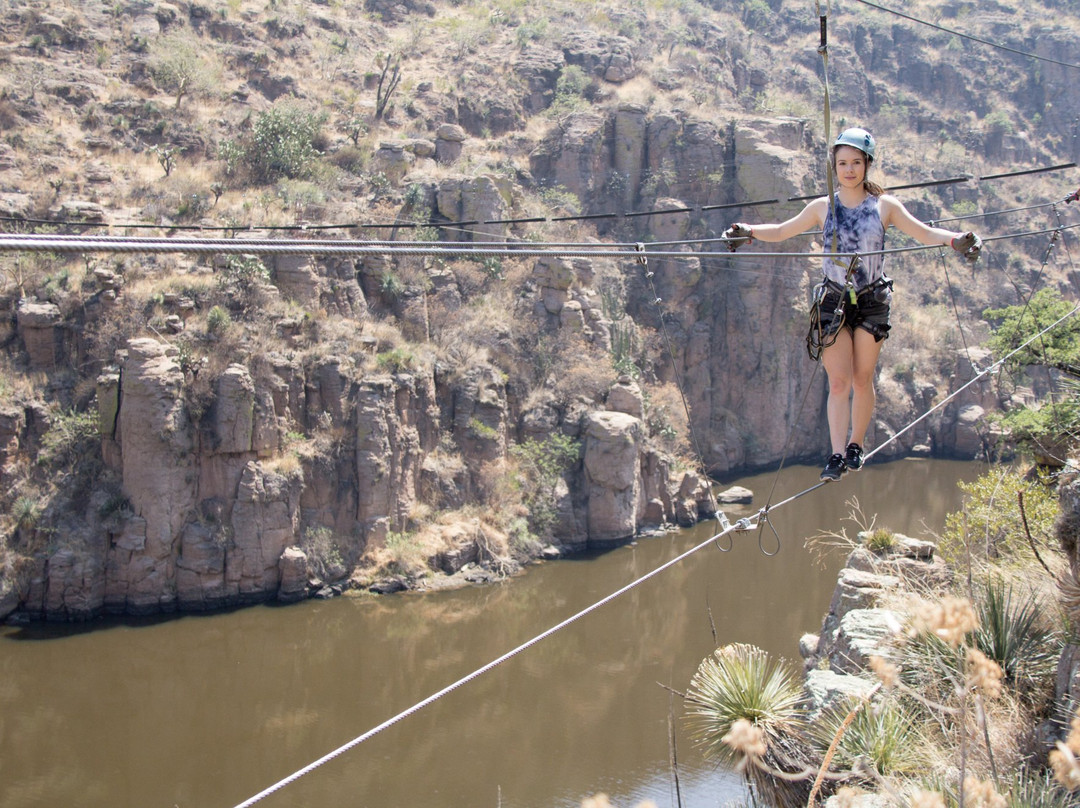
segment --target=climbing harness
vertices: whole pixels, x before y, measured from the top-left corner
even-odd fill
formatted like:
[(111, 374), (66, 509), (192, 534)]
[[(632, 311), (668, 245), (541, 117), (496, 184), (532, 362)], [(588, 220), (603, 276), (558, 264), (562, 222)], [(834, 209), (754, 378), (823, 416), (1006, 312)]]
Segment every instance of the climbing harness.
[[(852, 280), (861, 263), (860, 255), (853, 255), (850, 260), (845, 275), (845, 283), (841, 285), (825, 277), (814, 288), (810, 310), (810, 323), (806, 338), (807, 351), (811, 360), (817, 362), (825, 349), (833, 345), (846, 320), (846, 304), (858, 305), (858, 299), (862, 294), (872, 291), (876, 294), (879, 289), (886, 286), (891, 290), (893, 281), (883, 276), (881, 280), (857, 293)], [(833, 329), (826, 334), (821, 319), (821, 306), (830, 291), (839, 292), (836, 307), (833, 313)], [(834, 240), (836, 236), (834, 227)]]

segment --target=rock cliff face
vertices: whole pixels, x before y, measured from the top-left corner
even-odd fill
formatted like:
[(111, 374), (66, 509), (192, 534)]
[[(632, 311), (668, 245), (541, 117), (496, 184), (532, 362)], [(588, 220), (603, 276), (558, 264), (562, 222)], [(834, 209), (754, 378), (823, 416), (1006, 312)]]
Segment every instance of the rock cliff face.
[[(819, 459), (825, 446), (824, 381), (802, 346), (816, 264), (798, 257), (736, 261), (712, 241), (735, 218), (781, 219), (793, 210), (761, 204), (820, 191), (824, 149), (812, 115), (764, 118), (761, 111), (820, 97), (820, 59), (814, 47), (791, 46), (816, 34), (816, 20), (775, 3), (672, 10), (671, 18), (628, 8), (497, 9), (475, 27), (426, 23), (451, 10), (429, 2), (368, 0), (361, 16), (348, 3), (261, 10), (135, 0), (103, 7), (84, 3), (61, 18), (25, 1), (0, 10), (0, 213), (26, 224), (45, 216), (79, 225), (141, 223), (277, 226), (270, 208), (308, 223), (391, 221), (386, 237), (526, 245), (534, 238), (665, 243), (674, 254), (649, 261), (543, 255), (454, 261), (388, 254), (267, 257), (256, 279), (236, 276), (256, 255), (170, 261), (149, 256), (5, 262), (0, 345), (21, 383), (0, 402), (0, 476), (6, 513), (0, 545), (0, 610), (54, 618), (208, 608), (269, 598), (292, 600), (339, 585), (382, 559), (385, 580), (351, 579), (382, 591), (417, 582), (411, 554), (450, 574), (477, 563), (505, 571), (528, 557), (619, 542), (652, 525), (694, 522), (707, 508), (706, 481), (684, 468), (695, 465), (662, 398), (680, 386), (704, 465), (717, 474), (772, 465), (782, 457)], [(909, 134), (955, 135), (991, 161), (1046, 161), (1062, 142), (1076, 152), (1077, 97), (1062, 68), (1050, 64), (1010, 85), (991, 80), (999, 64), (953, 48), (938, 52), (909, 26), (851, 14), (840, 26), (846, 51), (830, 77), (847, 114), (873, 127), (911, 118)], [(883, 372), (870, 443), (880, 443), (971, 377), (970, 365), (949, 355)], [(247, 137), (263, 112), (294, 106), (321, 120), (332, 98), (333, 118), (310, 144), (319, 172), (234, 174), (263, 156)], [(982, 415), (1001, 404), (994, 392), (973, 388), (887, 450), (972, 457), (989, 444)], [(994, 23), (1001, 11), (967, 16), (1023, 50), (1067, 61), (1076, 39), (1070, 24), (1044, 28)], [(373, 67), (391, 66), (385, 42), (412, 42), (406, 86), (392, 96)], [(953, 185), (939, 197), (981, 207), (980, 188)], [(567, 231), (550, 214), (563, 202), (587, 218)], [(166, 174), (152, 182), (130, 167), (154, 154)], [(896, 145), (898, 173), (926, 173)], [(1010, 93), (1016, 122), (988, 115)], [(199, 55), (194, 66), (163, 38), (175, 36)], [(220, 86), (194, 88), (219, 66)], [(942, 9), (945, 20), (969, 13), (954, 4)]]
[[(213, 381), (198, 413), (192, 408), (198, 380), (176, 348), (160, 339), (134, 338), (117, 355), (117, 365), (98, 376), (96, 426), (103, 476), (113, 479), (121, 502), (106, 507), (100, 490), (77, 518), (65, 522), (62, 549), (31, 552), (32, 564), (4, 586), (3, 609), (53, 619), (85, 619), (101, 613), (143, 614), (177, 610), (202, 610), (269, 599), (296, 600), (345, 577), (358, 561), (406, 530), (417, 506), (457, 509), (478, 499), (494, 469), (524, 440), (541, 441), (556, 433), (575, 436), (581, 449), (554, 485), (558, 513), (551, 539), (566, 551), (623, 542), (645, 527), (694, 522), (709, 509), (708, 487), (695, 473), (682, 471), (650, 440), (640, 389), (630, 382), (614, 386), (610, 409), (531, 407), (522, 415), (508, 376), (484, 362), (447, 375), (434, 364), (408, 372), (369, 372), (357, 365), (364, 357), (315, 353), (300, 361), (272, 351), (226, 365)], [(434, 550), (430, 565), (451, 572), (484, 556), (477, 531), (445, 531), (456, 547)], [(340, 269), (334, 262), (311, 264), (306, 284), (288, 261), (285, 288), (299, 299), (317, 299)], [(31, 410), (7, 414), (5, 448), (12, 459), (35, 444)], [(26, 331), (28, 344), (53, 346), (49, 357), (63, 354), (61, 327), (50, 313), (45, 325)], [(552, 320), (541, 298), (550, 287), (537, 285), (537, 316), (557, 331), (564, 327), (559, 316)], [(347, 312), (364, 318), (368, 311), (354, 277)], [(331, 553), (310, 541), (321, 532), (331, 538)], [(457, 448), (448, 460), (443, 448), (448, 442)], [(579, 335), (581, 324), (565, 326)]]
[[(646, 369), (655, 384), (681, 382), (709, 470), (723, 472), (775, 463), (782, 455), (817, 457), (825, 435), (823, 379), (802, 344), (813, 275), (798, 257), (771, 260), (768, 272), (739, 272), (726, 254), (655, 259), (648, 265), (541, 256), (531, 260), (514, 316), (541, 337), (533, 351), (556, 345), (555, 366), (570, 366), (581, 353), (578, 399), (565, 378), (524, 393), (520, 362), (540, 360), (519, 346), (526, 332), (493, 322), (479, 324), (485, 349), (454, 366), (396, 357), (371, 329), (391, 318), (404, 337), (418, 343), (442, 342), (468, 312), (470, 287), (463, 270), (382, 255), (362, 259), (277, 257), (270, 262), (273, 284), (255, 288), (262, 301), (319, 311), (357, 336), (346, 349), (310, 341), (311, 321), (273, 314), (277, 345), (258, 351), (249, 344), (207, 380), (180, 350), (159, 338), (131, 338), (96, 380), (96, 403), (101, 462), (123, 506), (104, 509), (99, 491), (60, 552), (39, 551), (4, 590), (5, 609), (58, 619), (84, 618), (100, 613), (207, 609), (271, 598), (291, 600), (322, 590), (412, 529), (417, 511), (508, 507), (496, 481), (523, 443), (564, 435), (577, 442), (577, 459), (561, 472), (545, 504), (527, 502), (524, 514), (552, 508), (550, 541), (566, 550), (617, 544), (649, 526), (692, 523), (709, 509), (707, 485), (696, 473), (684, 471), (656, 444), (654, 414), (629, 376), (584, 396), (609, 371), (589, 372), (588, 363), (641, 352), (642, 339), (663, 340), (671, 354), (657, 352)], [(606, 115), (578, 115), (536, 148), (532, 166), (598, 207), (610, 200), (665, 211), (640, 220), (634, 239), (679, 243), (691, 229), (684, 199), (722, 203), (801, 194), (817, 170), (814, 150), (802, 123), (746, 120), (726, 129), (625, 104)], [(499, 178), (424, 182), (411, 205), (428, 205), (436, 216), (502, 219), (513, 211), (514, 192)], [(88, 348), (57, 305), (26, 302), (18, 310), (18, 336), (31, 366), (47, 372)], [(928, 443), (939, 454), (975, 455), (986, 446), (979, 416), (996, 403), (975, 390), (891, 450), (895, 455)], [(884, 382), (872, 442), (892, 434), (933, 400), (938, 391)], [(47, 427), (30, 406), (9, 411), (0, 425), (7, 458), (32, 450)], [(456, 546), (430, 549), (430, 566), (459, 569), (454, 559), (484, 559), (481, 532), (445, 530)], [(101, 277), (86, 315), (94, 328), (123, 311), (123, 279)], [(182, 337), (196, 304), (173, 297), (170, 327)], [(644, 168), (671, 179), (664, 186), (611, 182), (611, 176), (641, 176)], [(478, 241), (507, 237), (499, 225), (472, 235)], [(720, 230), (730, 214), (708, 213), (707, 229)], [(969, 379), (960, 362), (953, 385)]]

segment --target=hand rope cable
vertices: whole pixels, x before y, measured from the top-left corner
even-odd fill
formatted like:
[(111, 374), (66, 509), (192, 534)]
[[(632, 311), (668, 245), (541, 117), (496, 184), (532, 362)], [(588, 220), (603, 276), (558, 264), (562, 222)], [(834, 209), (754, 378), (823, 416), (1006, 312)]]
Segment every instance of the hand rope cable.
[[(524, 245), (512, 247), (468, 246), (446, 248), (438, 246), (439, 242), (399, 242), (399, 246), (373, 246), (364, 241), (344, 240), (337, 242), (311, 242), (303, 240), (271, 240), (264, 243), (234, 240), (154, 238), (58, 236), (0, 234), (0, 251), (46, 252), (155, 253), (296, 255), (306, 254), (329, 255), (407, 255), (441, 257), (468, 255), (513, 257), (540, 256), (638, 258), (640, 254), (635, 250), (604, 250), (593, 244), (591, 249), (549, 249)], [(713, 259), (718, 257), (717, 251), (663, 251), (646, 249), (646, 256), (682, 259), (696, 257)], [(1080, 228), (1080, 223), (1056, 228), (1048, 228), (984, 238), (984, 242), (1013, 239)], [(881, 255), (937, 249), (939, 245), (917, 245), (865, 252), (861, 255)], [(806, 258), (808, 253), (804, 252), (756, 252), (750, 254), (757, 258)], [(817, 258), (852, 259), (855, 253), (816, 253)]]
[[(188, 231), (246, 233), (260, 231), (293, 231), (308, 232), (328, 230), (407, 229), (426, 227), (448, 229), (465, 222), (435, 222), (398, 221), (383, 223), (357, 222), (330, 224), (317, 224), (303, 223), (292, 225), (249, 224), (237, 225), (188, 225), (140, 222), (97, 222), (66, 219), (42, 219), (12, 215), (0, 215), (0, 222), (9, 222), (18, 225), (40, 225), (89, 228), (124, 229), (153, 229), (171, 231)], [(973, 181), (983, 182), (1019, 176), (1058, 171), (1077, 167), (1075, 162), (984, 176), (965, 175), (958, 177), (887, 186), (886, 191), (931, 187)], [(598, 217), (613, 218), (647, 216), (663, 214), (663, 209), (638, 212), (622, 212), (576, 216), (550, 217), (545, 216), (502, 219), (476, 220), (475, 224), (507, 224), (548, 223), (594, 219)], [(703, 213), (710, 211), (807, 200), (822, 194), (741, 202), (668, 209), (689, 212), (699, 211)], [(463, 232), (473, 232), (462, 226)], [(988, 212), (975, 215), (992, 215)], [(734, 165), (725, 163), (725, 168)]]

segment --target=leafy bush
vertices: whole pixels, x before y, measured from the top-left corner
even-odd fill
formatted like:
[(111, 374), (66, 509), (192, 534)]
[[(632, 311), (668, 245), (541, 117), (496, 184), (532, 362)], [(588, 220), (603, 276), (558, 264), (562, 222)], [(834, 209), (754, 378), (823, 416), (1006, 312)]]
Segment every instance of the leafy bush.
[(206, 92), (220, 77), (220, 67), (214, 60), (214, 51), (200, 47), (191, 34), (175, 33), (157, 39), (150, 48), (148, 67), (151, 76), (160, 89), (173, 95), (176, 107), (179, 107), (184, 96)]
[(270, 277), (270, 272), (261, 259), (254, 255), (227, 255), (221, 277), (223, 284), (234, 284), (244, 287), (249, 286), (258, 281), (268, 281)]
[(254, 181), (262, 183), (272, 182), (282, 178), (298, 178), (308, 176), (312, 171), (320, 154), (316, 146), (326, 115), (307, 112), (296, 107), (286, 106), (273, 108), (259, 114), (254, 122), (251, 133), (241, 141), (228, 141), (220, 147), (219, 154), (231, 170), (243, 165), (249, 170)]
[(324, 527), (315, 527), (306, 529), (301, 547), (307, 556), (309, 570), (322, 580), (330, 580), (339, 578), (344, 575), (345, 570), (340, 550), (331, 530)]
[(529, 510), (529, 525), (534, 535), (547, 536), (557, 516), (557, 485), (563, 474), (579, 460), (581, 449), (579, 441), (563, 433), (553, 433), (543, 440), (528, 439), (511, 447), (510, 453), (519, 463), (519, 467), (525, 479), (525, 504)]
[(988, 472), (972, 482), (957, 484), (965, 495), (963, 510), (948, 515), (939, 544), (939, 550), (943, 558), (950, 563), (967, 563), (969, 559), (978, 561), (1011, 559), (1020, 562), (1033, 561), (1033, 554), (1028, 543), (1020, 508), (1020, 497), (1022, 493), (1027, 524), (1035, 538), (1049, 535), (1058, 511), (1057, 501), (1052, 491), (1038, 481), (1028, 482), (1016, 471), (999, 469)]
[(397, 373), (408, 372), (416, 367), (416, 357), (410, 352), (401, 348), (396, 348), (376, 355), (376, 365), (382, 372)]
[[(1053, 288), (1045, 287), (1033, 295), (1028, 304), (985, 310), (982, 317), (992, 324), (994, 330), (986, 345), (996, 354), (1003, 356), (1013, 351), (1041, 330), (1062, 319), (1072, 310), (1074, 304), (1066, 300)], [(1080, 377), (1080, 318), (1071, 318), (1066, 320), (1017, 353), (1007, 364), (1016, 373), (1032, 365), (1051, 367), (1073, 377)]]
[(61, 467), (78, 464), (86, 459), (98, 456), (99, 446), (99, 439), (97, 417), (94, 412), (80, 412), (69, 410), (54, 417), (47, 432), (42, 439), (42, 448), (38, 462), (46, 466)]

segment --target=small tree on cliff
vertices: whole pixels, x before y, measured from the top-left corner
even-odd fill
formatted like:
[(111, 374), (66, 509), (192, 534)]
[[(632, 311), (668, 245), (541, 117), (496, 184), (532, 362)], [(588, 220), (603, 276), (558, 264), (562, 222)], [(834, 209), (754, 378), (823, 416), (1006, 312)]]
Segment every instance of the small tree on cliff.
[(1022, 345), (1045, 328), (1065, 318), (1060, 324), (1035, 339), (1009, 360), (1007, 367), (1016, 375), (1030, 375), (1035, 368), (1050, 375), (1051, 393), (1038, 407), (1015, 407), (1002, 417), (1001, 422), (1016, 443), (1044, 456), (1061, 456), (1077, 444), (1080, 433), (1080, 318), (1068, 317), (1074, 305), (1052, 289), (1046, 288), (1033, 295), (1028, 304), (986, 310), (983, 315), (995, 328), (987, 345), (999, 355), (1005, 355)]
[(517, 459), (524, 476), (525, 492), (523, 499), (529, 510), (529, 526), (536, 536), (545, 536), (549, 533), (557, 514), (558, 484), (563, 474), (578, 461), (580, 454), (580, 442), (562, 433), (555, 433), (542, 440), (529, 439), (512, 447), (510, 451), (513, 457)]

